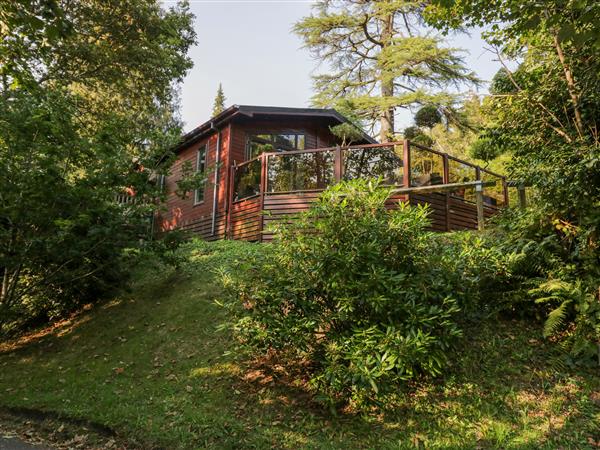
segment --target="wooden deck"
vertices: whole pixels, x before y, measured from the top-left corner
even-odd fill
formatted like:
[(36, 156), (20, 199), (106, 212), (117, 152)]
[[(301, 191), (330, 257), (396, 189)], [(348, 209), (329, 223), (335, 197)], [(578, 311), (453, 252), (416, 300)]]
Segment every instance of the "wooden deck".
[[(224, 223), (227, 223), (226, 236), (231, 239), (254, 241), (269, 241), (273, 237), (268, 231), (270, 224), (291, 221), (296, 214), (307, 210), (326, 187), (339, 181), (362, 177), (382, 177), (388, 185), (410, 191), (419, 191), (421, 186), (431, 186), (435, 190), (451, 183), (472, 183), (478, 181), (484, 182), (483, 195), (483, 216), (488, 219), (509, 202), (506, 178), (451, 156), (404, 141), (393, 143), (330, 148), (291, 152), (265, 153), (254, 159), (231, 168), (230, 178), (233, 182), (230, 189), (228, 209)], [(478, 218), (474, 187), (446, 192), (409, 193), (395, 194), (389, 201), (390, 208), (402, 201), (407, 201), (411, 204), (429, 204), (431, 209), (431, 230), (446, 231), (478, 229)]]

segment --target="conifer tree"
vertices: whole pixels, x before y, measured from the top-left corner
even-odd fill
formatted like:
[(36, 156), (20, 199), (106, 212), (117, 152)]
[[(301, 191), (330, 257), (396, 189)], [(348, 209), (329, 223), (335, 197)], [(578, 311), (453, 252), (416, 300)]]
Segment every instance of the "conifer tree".
[(452, 107), (458, 95), (447, 90), (449, 86), (457, 87), (464, 83), (477, 83), (477, 77), (466, 68), (459, 49), (446, 47), (440, 37), (426, 31), (421, 15), (423, 11), (422, 2), (403, 0), (320, 0), (314, 7), (314, 13), (298, 22), (294, 28), (314, 57), (331, 68), (331, 73), (315, 75), (314, 82), (316, 93), (312, 100), (316, 106), (333, 107), (340, 101), (351, 105), (357, 115), (371, 123), (374, 129), (378, 123), (381, 142), (386, 142), (394, 137), (394, 115), (397, 109), (427, 104), (439, 105), (448, 108)]
[(214, 102), (213, 107), (213, 117), (221, 113), (225, 108), (225, 104), (226, 98), (223, 91), (222, 85), (220, 82)]

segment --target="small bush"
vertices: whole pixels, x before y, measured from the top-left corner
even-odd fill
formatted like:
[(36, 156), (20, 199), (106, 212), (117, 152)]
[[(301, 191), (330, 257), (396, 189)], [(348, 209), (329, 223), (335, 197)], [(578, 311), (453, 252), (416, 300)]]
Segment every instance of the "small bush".
[(235, 313), (237, 319), (233, 327), (244, 344), (262, 351), (277, 350), (307, 364), (311, 385), (329, 401), (350, 401), (359, 406), (377, 402), (404, 382), (422, 376), (440, 375), (448, 363), (449, 349), (462, 332), (457, 324), (459, 310), (457, 279), (442, 270), (433, 234), (425, 230), (428, 223), (426, 208), (401, 205), (393, 211), (385, 208), (390, 192), (378, 183), (361, 180), (339, 184), (327, 190), (310, 210), (293, 224), (281, 227), (276, 232), (276, 241), (253, 271), (246, 272), (246, 279), (235, 282), (228, 278), (233, 295), (228, 305)]
[(600, 270), (598, 250), (595, 233), (588, 234), (583, 227), (551, 216), (540, 209), (509, 211), (501, 217), (494, 232), (494, 237), (498, 250), (507, 255), (512, 281), (508, 287), (497, 290), (510, 300), (504, 303), (514, 309), (532, 313), (544, 321), (543, 335), (560, 344), (560, 348), (564, 350), (562, 360), (570, 365), (600, 365)]

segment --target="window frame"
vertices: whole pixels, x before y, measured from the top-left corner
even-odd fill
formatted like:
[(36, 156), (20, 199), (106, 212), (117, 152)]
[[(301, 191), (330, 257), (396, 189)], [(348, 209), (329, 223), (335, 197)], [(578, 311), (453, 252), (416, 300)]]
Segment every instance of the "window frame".
[[(208, 142), (198, 148), (196, 156), (196, 173), (205, 173), (207, 164), (208, 152), (209, 147)], [(202, 187), (194, 190), (194, 206), (199, 205), (204, 203), (205, 195), (205, 191), (206, 183), (204, 183)], [(203, 153), (203, 159), (201, 156)]]

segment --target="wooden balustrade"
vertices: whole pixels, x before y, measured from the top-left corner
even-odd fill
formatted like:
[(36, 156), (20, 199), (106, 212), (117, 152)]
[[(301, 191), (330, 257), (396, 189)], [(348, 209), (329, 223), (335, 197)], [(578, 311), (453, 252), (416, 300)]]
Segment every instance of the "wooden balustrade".
[[(227, 234), (229, 238), (262, 241), (271, 237), (265, 230), (265, 225), (280, 220), (291, 220), (294, 214), (307, 210), (311, 204), (328, 185), (357, 176), (383, 176), (388, 185), (394, 186), (394, 202), (389, 203), (391, 208), (399, 201), (408, 201), (412, 204), (428, 203), (432, 211), (432, 229), (439, 231), (449, 231), (459, 229), (483, 229), (485, 219), (496, 213), (500, 206), (508, 205), (508, 186), (505, 177), (455, 157), (405, 140), (400, 142), (264, 153), (253, 159), (231, 167), (232, 186), (229, 198)], [(472, 175), (452, 171), (455, 164), (472, 171)], [(474, 190), (473, 202), (466, 198), (466, 190)], [(242, 175), (247, 176), (245, 191), (241, 190)], [(356, 167), (350, 172), (350, 164), (356, 162)], [(493, 188), (497, 189), (486, 193), (486, 188)], [(439, 167), (442, 173), (434, 172)], [(359, 155), (355, 161), (350, 158)]]

